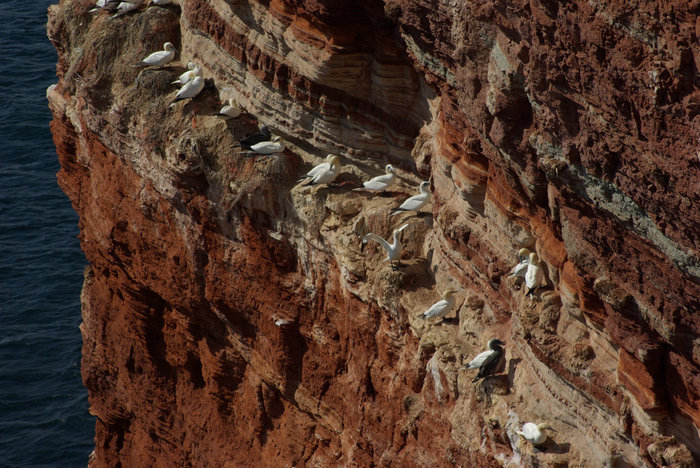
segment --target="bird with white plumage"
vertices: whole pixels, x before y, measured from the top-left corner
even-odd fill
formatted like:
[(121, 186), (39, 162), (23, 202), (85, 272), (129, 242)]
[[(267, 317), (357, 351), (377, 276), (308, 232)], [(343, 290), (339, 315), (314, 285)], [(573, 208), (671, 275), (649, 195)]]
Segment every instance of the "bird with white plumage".
[(540, 286), (544, 278), (544, 272), (540, 264), (536, 253), (532, 252), (529, 256), (527, 269), (525, 273), (525, 283), (528, 289), (526, 295), (531, 295), (533, 291)]
[(264, 141), (251, 145), (250, 148), (252, 151), (258, 154), (268, 155), (282, 152), (285, 148), (285, 143), (283, 139), (279, 136), (275, 136), (269, 141)]
[(339, 157), (332, 154), (328, 154), (325, 162), (319, 164), (313, 168), (297, 182), (302, 182), (302, 185), (306, 186), (326, 184), (332, 183), (338, 175), (341, 167)]
[(526, 273), (529, 262), (529, 258), (530, 251), (526, 248), (521, 248), (518, 252), (518, 256), (520, 260), (519, 263), (514, 266), (508, 277), (524, 277)]
[(427, 319), (437, 317), (441, 318), (447, 315), (451, 311), (455, 304), (456, 300), (455, 296), (453, 294), (457, 292), (456, 290), (448, 289), (443, 292), (443, 299), (435, 303), (427, 310), (419, 315), (418, 317), (422, 319)]
[(188, 62), (187, 66), (188, 70), (183, 73), (179, 76), (177, 80), (174, 81), (170, 84), (183, 85), (194, 79), (196, 76), (201, 75), (201, 67), (194, 62)]
[(157, 66), (162, 67), (174, 59), (175, 55), (177, 51), (174, 47), (172, 43), (166, 42), (163, 47), (163, 50), (157, 51), (150, 54), (141, 61), (137, 65), (153, 66)]
[(95, 5), (94, 9), (89, 10), (90, 13), (97, 12), (104, 9), (110, 11), (116, 8), (120, 2), (120, 0), (98, 0)]
[(119, 3), (116, 8), (116, 13), (111, 17), (114, 18), (118, 17), (135, 10), (139, 8), (143, 4), (143, 0), (127, 0)]
[(537, 424), (530, 422), (523, 424), (521, 431), (515, 431), (516, 433), (524, 438), (534, 445), (540, 445), (544, 443), (547, 439), (547, 435), (545, 430), (551, 430), (557, 432), (551, 425), (544, 423)]
[(240, 117), (242, 110), (236, 99), (230, 97), (227, 101), (227, 105), (223, 106), (219, 111), (218, 115), (222, 116), (226, 119)]
[(102, 10), (114, 11), (118, 6), (121, 2), (121, 0), (98, 0), (95, 5), (95, 7), (88, 12), (96, 12)]
[(392, 216), (405, 211), (414, 211), (418, 212), (421, 208), (427, 204), (431, 197), (430, 188), (430, 182), (424, 181), (419, 185), (420, 194), (411, 197), (404, 201), (399, 207), (392, 211)]
[[(405, 223), (404, 225), (393, 231), (393, 241), (391, 244), (381, 237), (373, 233), (368, 233), (362, 238), (361, 251), (363, 251), (368, 241), (373, 240), (379, 243), (387, 253), (387, 257), (384, 261), (388, 260), (393, 270), (396, 270), (401, 264), (400, 259), (403, 247), (400, 238), (401, 232), (410, 225)], [(394, 265), (393, 261), (397, 261), (397, 265)]]
[(205, 83), (204, 78), (198, 75), (192, 80), (186, 83), (177, 93), (175, 97), (171, 103), (171, 106), (178, 102), (186, 99), (190, 99), (195, 97), (203, 90)]
[(380, 175), (373, 178), (363, 183), (363, 186), (365, 190), (376, 192), (382, 191), (394, 183), (396, 178), (395, 169), (391, 164), (385, 165), (385, 174)]
[(473, 360), (468, 363), (466, 367), (470, 369), (479, 369), (477, 376), (471, 381), (473, 382), (493, 374), (501, 367), (504, 356), (504, 351), (502, 347), (506, 344), (497, 338), (489, 339), (487, 346), (489, 349), (477, 355)]

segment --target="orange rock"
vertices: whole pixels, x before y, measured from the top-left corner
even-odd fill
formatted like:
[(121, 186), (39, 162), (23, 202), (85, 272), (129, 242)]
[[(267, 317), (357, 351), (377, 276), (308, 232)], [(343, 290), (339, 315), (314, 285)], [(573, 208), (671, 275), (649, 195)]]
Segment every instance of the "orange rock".
[[(699, 395), (700, 277), (697, 245), (700, 229), (697, 78), (692, 62), (697, 24), (690, 2), (515, 2), (510, 6), (417, 0), (357, 1), (180, 1), (180, 8), (145, 9), (116, 27), (88, 14), (87, 0), (65, 0), (51, 7), (47, 31), (58, 52), (58, 84), (47, 91), (54, 118), (51, 126), (61, 167), (57, 180), (80, 216), (80, 242), (89, 263), (82, 295), (83, 377), (96, 423), (94, 466), (257, 466), (261, 464), (293, 466), (494, 466), (518, 459), (527, 465), (641, 466), (649, 461), (644, 451), (662, 436), (647, 421), (669, 417), (663, 428), (698, 457)], [(394, 272), (358, 250), (358, 232), (368, 223), (391, 232), (390, 211), (420, 177), (431, 179), (433, 215), (412, 217), (404, 269)], [(182, 59), (201, 59), (208, 84), (194, 107), (167, 112), (172, 70), (139, 71), (130, 66), (143, 44), (162, 44), (166, 39), (178, 44)], [(235, 144), (253, 125), (242, 121), (230, 126), (213, 118), (223, 89), (230, 87), (250, 115), (288, 138), (295, 148), (279, 158), (245, 158)], [(498, 384), (474, 388), (460, 367), (488, 335), (504, 339), (509, 360)], [(556, 424), (558, 453), (526, 453), (509, 438), (517, 421), (548, 417), (581, 424)], [(551, 283), (529, 299), (514, 278), (506, 279), (519, 247), (535, 248), (546, 263)], [(344, 183), (306, 193), (293, 188), (297, 177), (328, 150), (342, 155)], [(411, 319), (446, 283), (463, 289), (465, 299), (452, 319), (427, 327)], [(363, 175), (391, 161), (402, 178), (396, 193), (368, 198), (351, 191)], [(681, 445), (658, 444), (652, 457), (683, 462), (690, 456)], [(436, 395), (434, 376), (438, 376), (443, 396)], [(647, 416), (631, 410), (633, 399)]]

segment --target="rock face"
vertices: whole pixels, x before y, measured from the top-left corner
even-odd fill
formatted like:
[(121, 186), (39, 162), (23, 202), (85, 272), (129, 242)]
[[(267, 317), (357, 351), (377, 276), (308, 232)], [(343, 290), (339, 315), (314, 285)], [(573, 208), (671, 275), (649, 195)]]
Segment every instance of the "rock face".
[[(89, 262), (83, 290), (83, 378), (97, 422), (92, 466), (692, 466), (700, 455), (700, 83), (700, 1), (582, 1), (272, 0), (180, 0), (179, 6), (145, 8), (112, 20), (107, 12), (89, 13), (92, 0), (63, 0), (49, 11), (48, 35), (59, 52), (58, 83), (46, 92), (54, 115), (52, 128), (62, 168), (57, 178), (80, 216), (81, 244)], [(290, 143), (284, 155), (265, 158), (248, 156), (235, 142), (255, 128), (254, 122), (267, 124)], [(506, 364), (502, 373), (472, 384), (475, 372), (463, 368), (495, 336), (506, 342)], [(404, 232), (403, 268), (391, 270), (376, 242), (360, 252), (360, 236), (370, 231), (386, 237), (403, 221), (411, 224)], [(170, 85), (190, 59), (202, 64), (207, 84), (197, 99), (168, 107), (176, 88)], [(344, 170), (334, 186), (299, 188), (295, 181), (329, 152), (340, 154)], [(521, 247), (539, 254), (546, 280), (529, 298), (521, 279), (507, 277)], [(427, 213), (388, 214), (426, 178), (434, 198)], [(354, 190), (389, 163), (397, 167), (399, 182), (383, 195)], [(549, 422), (556, 430), (540, 451), (514, 433), (526, 421)], [(450, 288), (459, 289), (456, 308), (443, 322), (416, 318)], [(168, 40), (180, 51), (171, 67), (142, 69), (133, 65)], [(215, 115), (224, 97), (235, 96), (248, 113), (226, 122)]]

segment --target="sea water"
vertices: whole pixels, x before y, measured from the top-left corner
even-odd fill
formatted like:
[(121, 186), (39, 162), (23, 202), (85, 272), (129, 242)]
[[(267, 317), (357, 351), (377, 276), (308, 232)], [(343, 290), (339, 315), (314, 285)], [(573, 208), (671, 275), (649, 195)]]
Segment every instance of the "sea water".
[(46, 99), (46, 88), (57, 81), (55, 74), (56, 54), (46, 35), (48, 0), (0, 0), (0, 404), (0, 466), (85, 466), (93, 446), (94, 418), (88, 414), (87, 393), (80, 379), (80, 292), (85, 259), (80, 250), (78, 238), (78, 219), (67, 198), (57, 185), (56, 176), (59, 167), (49, 127), (51, 116)]

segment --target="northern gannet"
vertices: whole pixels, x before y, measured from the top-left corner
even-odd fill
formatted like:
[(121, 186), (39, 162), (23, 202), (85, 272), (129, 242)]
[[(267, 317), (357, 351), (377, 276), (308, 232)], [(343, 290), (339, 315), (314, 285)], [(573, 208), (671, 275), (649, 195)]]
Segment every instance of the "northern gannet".
[(526, 248), (521, 248), (518, 252), (519, 259), (520, 259), (519, 263), (514, 266), (509, 276), (510, 277), (524, 277), (529, 263), (529, 258), (530, 251)]
[(543, 431), (547, 429), (557, 431), (547, 423), (536, 424), (529, 422), (522, 425), (522, 431), (514, 431), (518, 434), (530, 442), (534, 445), (539, 445), (545, 442), (547, 438), (547, 434)]
[(538, 257), (536, 253), (532, 252), (529, 256), (528, 264), (527, 269), (525, 275), (525, 283), (528, 289), (527, 294), (525, 295), (529, 295), (536, 289), (540, 286), (544, 277), (544, 273), (542, 268), (538, 261)]
[(164, 45), (164, 50), (154, 52), (149, 55), (141, 61), (138, 65), (157, 66), (163, 67), (166, 64), (173, 60), (176, 52), (177, 52), (172, 43), (166, 42)]
[(431, 195), (430, 190), (430, 182), (426, 181), (420, 183), (419, 187), (421, 194), (413, 196), (404, 201), (401, 206), (392, 211), (391, 215), (394, 215), (404, 211), (419, 211), (429, 200)]
[(313, 168), (297, 182), (303, 182), (303, 185), (312, 185), (329, 184), (334, 181), (340, 171), (340, 162), (338, 156), (332, 154), (328, 154), (325, 162), (319, 164)]
[(445, 290), (443, 293), (443, 299), (435, 303), (427, 310), (418, 316), (420, 317), (418, 318), (425, 319), (436, 317), (444, 317), (454, 307), (456, 298), (452, 295), (458, 291), (455, 290)]
[(204, 87), (205, 82), (203, 76), (197, 75), (196, 77), (184, 85), (177, 93), (174, 99), (171, 103), (171, 106), (177, 102), (182, 100), (196, 97), (200, 93)]
[(396, 176), (394, 167), (389, 163), (385, 168), (386, 173), (382, 175), (373, 178), (363, 183), (364, 189), (374, 191), (380, 191), (384, 190), (392, 184), (395, 180)]
[(107, 10), (112, 11), (116, 9), (121, 2), (121, 0), (97, 0), (95, 7), (88, 12), (96, 12), (102, 10)]
[(269, 141), (264, 141), (251, 145), (250, 148), (253, 152), (260, 154), (273, 154), (282, 152), (285, 148), (285, 143), (280, 136), (275, 136)]
[(332, 154), (328, 154), (326, 157), (324, 162), (319, 164), (315, 166), (296, 182), (301, 182), (305, 180), (310, 179), (316, 176), (316, 174), (322, 171), (326, 170), (330, 168), (330, 160), (335, 156)]
[[(393, 231), (393, 242), (391, 245), (381, 237), (373, 233), (368, 233), (362, 238), (361, 251), (363, 251), (368, 241), (373, 240), (379, 243), (387, 252), (387, 258), (384, 260), (389, 260), (393, 270), (396, 270), (398, 266), (401, 266), (400, 257), (403, 249), (400, 239), (401, 232), (410, 224), (404, 224), (404, 225)], [(395, 266), (393, 262), (397, 259), (397, 266)]]
[(240, 146), (241, 146), (250, 150), (252, 145), (262, 142), (271, 140), (271, 134), (270, 130), (267, 125), (263, 125), (258, 132), (248, 135), (240, 141)]
[(127, 0), (120, 2), (116, 9), (116, 13), (111, 18), (115, 18), (123, 15), (131, 11), (135, 10), (139, 8), (143, 2), (143, 0)]
[(201, 67), (196, 64), (197, 63), (192, 62), (188, 62), (187, 66), (188, 70), (183, 73), (179, 76), (177, 80), (173, 81), (171, 84), (183, 85), (192, 80), (196, 76), (201, 74)]
[(239, 117), (242, 111), (240, 107), (235, 99), (229, 98), (226, 105), (221, 108), (218, 115), (224, 116), (226, 118), (234, 118)]
[(473, 382), (490, 375), (496, 372), (500, 366), (504, 353), (502, 346), (505, 346), (505, 343), (498, 339), (494, 338), (489, 341), (487, 345), (489, 349), (476, 356), (472, 361), (467, 364), (467, 368), (474, 369), (478, 368), (479, 370), (477, 376), (471, 381)]

